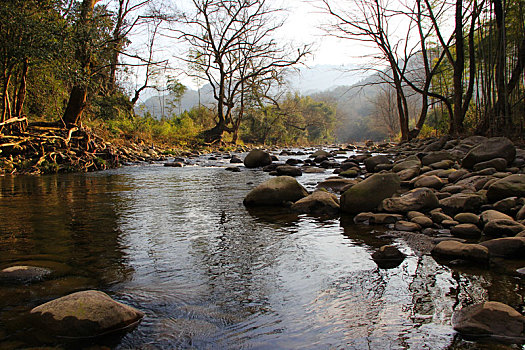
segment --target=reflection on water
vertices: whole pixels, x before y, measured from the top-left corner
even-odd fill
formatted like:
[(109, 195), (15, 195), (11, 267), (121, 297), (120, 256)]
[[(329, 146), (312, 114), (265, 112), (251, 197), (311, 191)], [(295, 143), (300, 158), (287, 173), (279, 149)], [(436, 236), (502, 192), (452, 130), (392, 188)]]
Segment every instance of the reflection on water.
[[(505, 302), (521, 310), (524, 294), (520, 279), (498, 267), (492, 272), (475, 269), (455, 270), (443, 266), (402, 238), (385, 234), (385, 228), (354, 225), (351, 218), (327, 219), (290, 214), (284, 210), (246, 210), (242, 205), (243, 196), (255, 185), (267, 178), (265, 173), (247, 170), (237, 173), (226, 172), (223, 168), (143, 166), (84, 175), (0, 178), (0, 268), (20, 264), (47, 267), (54, 271), (48, 280), (30, 285), (0, 285), (0, 349), (44, 345), (33, 334), (24, 317), (31, 308), (45, 301), (79, 290), (94, 288), (105, 291), (118, 300), (141, 309), (147, 314), (141, 325), (121, 340), (118, 349), (222, 348), (226, 349), (247, 348), (433, 349), (491, 347), (462, 341), (450, 328), (452, 310), (471, 303), (489, 299)], [(369, 255), (384, 244), (394, 244), (408, 256), (399, 267), (387, 270), (379, 269)], [(330, 174), (309, 174), (299, 180), (310, 187)]]

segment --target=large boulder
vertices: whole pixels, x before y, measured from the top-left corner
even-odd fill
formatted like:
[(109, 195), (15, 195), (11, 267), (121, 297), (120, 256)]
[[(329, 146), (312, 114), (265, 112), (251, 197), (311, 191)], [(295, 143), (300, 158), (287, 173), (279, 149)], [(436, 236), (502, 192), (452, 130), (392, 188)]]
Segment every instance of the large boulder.
[(317, 190), (310, 195), (299, 200), (292, 205), (291, 209), (296, 212), (300, 213), (304, 213), (316, 215), (334, 215), (340, 212), (340, 208), (339, 201), (336, 195), (328, 192), (324, 190)]
[(525, 197), (525, 174), (514, 174), (505, 177), (491, 184), (488, 188), (487, 193), (487, 197), (489, 201), (494, 202), (505, 198), (517, 196), (518, 197)]
[(309, 195), (305, 188), (298, 183), (297, 180), (289, 176), (279, 176), (268, 180), (253, 189), (248, 193), (243, 202), (245, 206), (249, 207), (254, 206), (282, 206), (291, 202), (295, 202), (300, 199)]
[(32, 309), (30, 313), (33, 321), (38, 328), (46, 331), (49, 335), (62, 337), (75, 338), (91, 338), (117, 332), (122, 332), (131, 329), (138, 324), (145, 314), (134, 308), (115, 301), (106, 294), (102, 292), (93, 290), (89, 290), (71, 294), (48, 302)]
[(253, 168), (262, 167), (268, 165), (272, 163), (272, 159), (269, 153), (259, 149), (255, 149), (250, 151), (247, 155), (244, 160), (244, 165), (248, 168)]
[(453, 328), (463, 335), (469, 337), (492, 337), (504, 339), (508, 341), (514, 338), (520, 342), (524, 341), (525, 317), (508, 305), (499, 302), (489, 301), (465, 307), (454, 313), (452, 320)]
[(478, 244), (467, 244), (452, 240), (449, 240), (438, 243), (432, 250), (432, 255), (441, 258), (452, 260), (459, 259), (468, 261), (481, 262), (487, 262), (489, 258), (489, 251), (487, 247), (482, 246)]
[(398, 197), (387, 198), (382, 201), (382, 209), (388, 212), (405, 213), (409, 211), (429, 211), (439, 206), (439, 200), (431, 189), (422, 187), (424, 188), (417, 188), (405, 193)]
[(400, 189), (401, 182), (397, 174), (393, 173), (379, 173), (373, 175), (352, 187), (344, 192), (340, 199), (341, 205), (341, 209), (345, 212), (353, 214), (368, 211), (373, 211), (385, 199), (390, 197)]
[(512, 163), (516, 155), (516, 149), (513, 143), (507, 137), (494, 137), (486, 140), (471, 149), (463, 159), (462, 162), (462, 167), (469, 169), (473, 169), (474, 165), (478, 163), (488, 161), (495, 158), (504, 158), (508, 164)]

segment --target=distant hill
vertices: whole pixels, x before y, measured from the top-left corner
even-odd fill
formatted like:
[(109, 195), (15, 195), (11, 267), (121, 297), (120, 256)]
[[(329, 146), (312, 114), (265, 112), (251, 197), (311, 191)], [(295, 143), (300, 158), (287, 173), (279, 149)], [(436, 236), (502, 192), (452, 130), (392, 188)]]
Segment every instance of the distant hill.
[[(379, 74), (367, 75), (349, 67), (323, 65), (310, 68), (304, 67), (287, 77), (292, 92), (297, 92), (304, 96), (311, 96), (316, 99), (337, 104), (337, 112), (336, 116), (338, 125), (336, 129), (336, 141), (341, 142), (359, 141), (368, 139), (379, 140), (385, 139), (386, 135), (370, 127), (370, 119), (374, 106), (373, 102), (379, 91), (382, 81)], [(175, 113), (189, 109), (200, 104), (213, 107), (214, 101), (211, 85), (205, 85), (198, 91), (189, 89), (182, 98), (180, 105), (174, 108)], [(170, 115), (170, 103), (174, 98), (169, 95), (160, 95), (148, 98), (141, 108), (137, 109), (137, 114), (144, 114), (145, 110), (158, 119), (163, 115)]]
[[(364, 73), (357, 71), (357, 66), (318, 65), (311, 67), (301, 67), (298, 71), (290, 73), (287, 79), (292, 92), (297, 92), (302, 95), (310, 95), (342, 86), (350, 86), (355, 84), (366, 76)], [(180, 105), (175, 108), (176, 112), (188, 110), (200, 104), (205, 105), (212, 105), (214, 102), (211, 85), (204, 85), (199, 91), (188, 89), (182, 98)], [(173, 100), (172, 96), (168, 94), (154, 96), (149, 98), (140, 106), (138, 106), (136, 112), (141, 115), (148, 111), (154, 117), (159, 118), (163, 115), (170, 115), (170, 104)]]

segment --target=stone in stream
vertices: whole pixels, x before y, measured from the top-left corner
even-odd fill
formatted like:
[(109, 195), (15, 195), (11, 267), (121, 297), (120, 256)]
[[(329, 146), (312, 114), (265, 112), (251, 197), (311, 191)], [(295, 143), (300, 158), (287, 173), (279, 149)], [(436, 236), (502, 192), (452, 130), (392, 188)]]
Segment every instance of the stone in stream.
[(317, 186), (318, 189), (326, 189), (332, 191), (336, 193), (339, 193), (348, 189), (357, 184), (358, 182), (357, 180), (338, 178), (329, 178), (319, 183)]
[(398, 266), (402, 263), (406, 256), (394, 246), (389, 245), (385, 245), (380, 247), (378, 251), (377, 251), (372, 254), (372, 259), (377, 263), (378, 267), (386, 269), (393, 268)]
[(524, 204), (518, 212), (517, 211), (516, 218), (518, 220), (525, 220), (525, 206)]
[(469, 169), (473, 169), (474, 165), (497, 158), (504, 158), (509, 164), (512, 163), (516, 155), (516, 149), (513, 143), (508, 138), (502, 137), (495, 137), (486, 140), (480, 144), (472, 148), (462, 160), (462, 167)]
[(428, 188), (416, 188), (416, 189), (409, 191), (398, 197), (392, 197), (383, 200), (381, 206), (382, 210), (389, 212), (405, 213), (409, 211), (429, 211), (439, 206), (439, 202), (436, 196), (432, 190)]
[(500, 257), (510, 259), (516, 258), (521, 259), (525, 256), (525, 237), (505, 237), (503, 238), (498, 238), (485, 241), (480, 243), (482, 245), (488, 248), (491, 256)]
[(364, 160), (365, 167), (367, 172), (375, 172), (376, 170), (377, 165), (384, 164), (391, 164), (391, 161), (384, 155), (377, 155), (371, 157)]
[(71, 294), (48, 302), (32, 309), (30, 313), (34, 325), (40, 329), (45, 330), (49, 335), (74, 339), (88, 338), (92, 338), (110, 334), (128, 331), (135, 327), (145, 315), (142, 312), (134, 308), (115, 301), (106, 294), (102, 292), (93, 290), (89, 290)]
[(489, 168), (493, 168), (497, 171), (504, 171), (507, 167), (507, 163), (506, 159), (502, 158), (495, 158), (488, 161), (478, 163), (474, 165), (473, 170), (477, 172), (478, 171)]
[(455, 312), (452, 319), (452, 323), (455, 330), (464, 336), (476, 338), (483, 337), (490, 337), (510, 342), (516, 342), (523, 343), (525, 340), (525, 317), (518, 312), (513, 308), (503, 303), (491, 301), (471, 305), (463, 308)]
[(432, 250), (432, 255), (438, 258), (443, 258), (449, 260), (461, 259), (461, 260), (477, 262), (488, 262), (489, 258), (489, 252), (488, 248), (483, 246), (479, 244), (467, 244), (451, 240), (439, 242)]
[(525, 174), (514, 174), (503, 178), (493, 183), (488, 187), (487, 195), (488, 201), (495, 202), (502, 199), (515, 196), (520, 197), (525, 197)]
[(244, 160), (244, 165), (248, 168), (252, 168), (263, 167), (272, 163), (272, 159), (269, 153), (259, 149), (255, 149), (250, 151), (247, 155)]
[(426, 155), (421, 160), (423, 165), (428, 165), (426, 166), (440, 162), (444, 160), (450, 160), (454, 161), (455, 159), (454, 155), (447, 151), (441, 151), (437, 152), (433, 152)]
[(518, 198), (516, 197), (510, 197), (501, 200), (495, 203), (494, 204), (493, 206), (495, 210), (511, 215), (511, 214), (516, 212), (518, 208)]
[(397, 174), (393, 173), (378, 173), (371, 176), (353, 186), (344, 192), (340, 199), (341, 205), (341, 209), (345, 212), (353, 214), (374, 210), (385, 199), (390, 197), (400, 189), (401, 182)]
[(302, 175), (302, 172), (300, 168), (294, 166), (288, 165), (281, 165), (276, 168), (276, 170), (277, 174), (282, 176), (283, 175), (296, 177)]
[(415, 223), (423, 228), (427, 228), (433, 226), (433, 221), (429, 218), (425, 216), (416, 216), (409, 220), (414, 223)]
[(512, 221), (514, 219), (510, 216), (495, 210), (490, 209), (483, 211), (480, 215), (480, 220), (482, 224), (483, 225), (484, 225), (491, 221), (496, 220), (503, 219)]
[(230, 163), (234, 164), (239, 163), (243, 163), (243, 162), (237, 155), (233, 155), (230, 160)]
[(455, 236), (461, 237), (474, 238), (478, 238), (480, 237), (482, 232), (481, 231), (475, 224), (469, 223), (461, 223), (463, 224), (458, 224), (452, 227), (451, 230), (451, 234)]
[(495, 219), (497, 220), (492, 220), (487, 223), (486, 224), (483, 229), (483, 233), (488, 236), (494, 236), (498, 237), (507, 236), (514, 236), (524, 230), (525, 230), (525, 225), (522, 224), (513, 220), (503, 219)]
[(471, 212), (475, 212), (479, 210), (486, 200), (481, 196), (477, 194), (465, 193), (458, 193), (449, 197), (441, 199), (439, 202), (440, 207), (448, 214), (453, 215), (462, 212), (466, 211)]
[(409, 169), (417, 169), (418, 174), (421, 167), (421, 162), (417, 156), (410, 156), (405, 159), (399, 162), (395, 163), (392, 169), (392, 171), (396, 172), (400, 172)]
[(49, 269), (41, 267), (29, 266), (22, 265), (20, 266), (13, 266), (5, 268), (0, 271), (0, 284), (7, 283), (23, 284), (27, 284), (36, 282), (40, 282), (50, 275), (53, 272)]
[(288, 176), (279, 176), (268, 180), (254, 188), (248, 193), (243, 202), (245, 206), (249, 207), (256, 206), (285, 206), (291, 203), (293, 203), (308, 195), (308, 193), (304, 187), (298, 183), (295, 178)]
[(398, 231), (402, 231), (411, 232), (419, 231), (421, 230), (421, 226), (419, 224), (412, 222), (401, 220), (397, 221), (394, 225), (394, 229)]
[(339, 201), (337, 196), (324, 190), (318, 190), (304, 198), (300, 199), (291, 206), (291, 209), (296, 212), (317, 215), (335, 215), (339, 213), (340, 209)]
[(414, 187), (418, 188), (421, 187), (425, 187), (429, 188), (438, 189), (438, 190), (444, 186), (444, 182), (439, 177), (435, 175), (430, 175), (432, 176), (423, 176), (418, 179), (414, 182)]
[(168, 162), (163, 164), (165, 165), (163, 166), (168, 167), (183, 167), (183, 163), (181, 162)]
[(454, 220), (459, 222), (461, 224), (473, 224), (478, 225), (480, 222), (480, 216), (473, 213), (464, 212), (462, 213), (457, 214), (454, 216)]

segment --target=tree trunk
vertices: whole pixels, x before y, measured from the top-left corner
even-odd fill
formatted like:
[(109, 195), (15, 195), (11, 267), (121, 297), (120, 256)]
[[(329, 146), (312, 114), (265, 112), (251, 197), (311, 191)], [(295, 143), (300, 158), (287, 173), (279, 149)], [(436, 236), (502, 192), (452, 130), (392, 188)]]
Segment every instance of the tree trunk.
[(3, 95), (2, 113), (0, 122), (3, 122), (11, 117), (11, 111), (9, 97), (9, 88), (11, 76), (11, 72), (8, 71), (4, 76)]
[(81, 7), (81, 12), (80, 17), (76, 25), (77, 27), (77, 36), (80, 42), (81, 42), (77, 50), (76, 55), (77, 60), (80, 62), (83, 78), (81, 82), (76, 82), (71, 91), (67, 106), (62, 119), (67, 127), (77, 125), (80, 121), (84, 110), (86, 106), (88, 86), (88, 82), (90, 77), (91, 52), (90, 43), (90, 37), (88, 39), (90, 22), (92, 18), (94, 6), (98, 0), (83, 0)]
[(454, 92), (453, 96), (454, 112), (452, 117), (449, 131), (451, 135), (460, 135), (463, 131), (463, 121), (464, 117), (462, 109), (463, 105), (463, 75), (465, 63), (463, 28), (463, 0), (457, 0), (456, 3), (455, 26), (456, 58), (453, 64), (453, 84)]
[(21, 117), (26, 94), (26, 85), (28, 68), (29, 62), (27, 58), (24, 61), (21, 74), (20, 83), (16, 98), (15, 112), (15, 116), (17, 117)]

